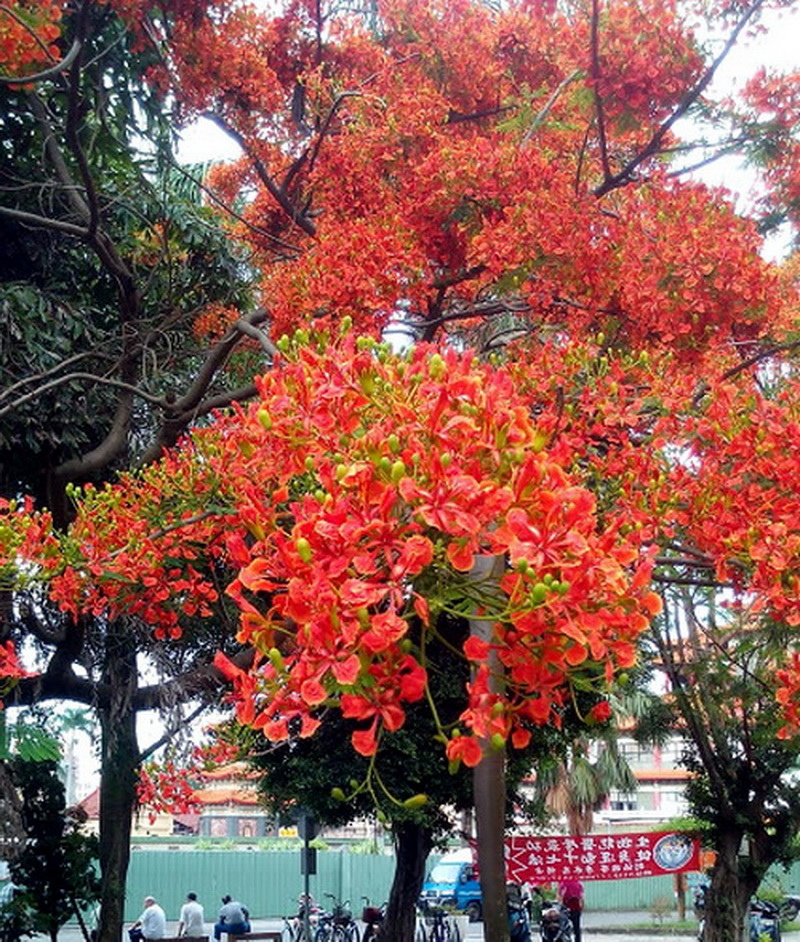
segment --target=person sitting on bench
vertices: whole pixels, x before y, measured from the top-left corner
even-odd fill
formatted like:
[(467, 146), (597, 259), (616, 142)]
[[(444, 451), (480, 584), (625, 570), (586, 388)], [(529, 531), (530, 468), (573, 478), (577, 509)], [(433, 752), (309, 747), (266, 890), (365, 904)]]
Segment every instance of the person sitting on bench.
[(229, 935), (242, 935), (250, 932), (249, 914), (246, 908), (239, 902), (232, 900), (231, 895), (222, 896), (223, 905), (220, 910), (218, 920), (214, 927), (214, 938), (219, 941), (223, 932)]
[(197, 902), (197, 893), (189, 892), (180, 911), (179, 921), (176, 935), (180, 937), (201, 938), (205, 936), (204, 919), (204, 911), (202, 905)]
[(144, 901), (144, 910), (128, 932), (130, 942), (142, 942), (142, 940), (155, 940), (162, 939), (166, 934), (166, 920), (164, 911), (152, 896), (147, 896)]

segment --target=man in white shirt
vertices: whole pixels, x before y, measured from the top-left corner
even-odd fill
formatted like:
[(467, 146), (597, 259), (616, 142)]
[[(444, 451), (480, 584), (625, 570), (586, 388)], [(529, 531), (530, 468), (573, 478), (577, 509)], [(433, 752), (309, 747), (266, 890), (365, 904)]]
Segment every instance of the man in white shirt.
[(144, 899), (144, 910), (128, 932), (131, 942), (141, 942), (141, 940), (158, 940), (166, 937), (166, 920), (164, 911), (151, 895)]
[(190, 891), (187, 895), (187, 902), (183, 904), (180, 913), (177, 931), (177, 935), (195, 938), (201, 937), (205, 935), (204, 926), (204, 911), (202, 905), (197, 902), (197, 894)]

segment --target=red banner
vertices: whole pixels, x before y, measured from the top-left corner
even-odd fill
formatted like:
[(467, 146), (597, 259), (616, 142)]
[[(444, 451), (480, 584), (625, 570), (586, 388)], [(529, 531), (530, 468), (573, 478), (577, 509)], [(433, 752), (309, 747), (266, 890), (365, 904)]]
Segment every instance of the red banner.
[(652, 876), (699, 869), (699, 842), (685, 834), (672, 831), (610, 834), (606, 835), (529, 837), (513, 837), (506, 840), (506, 859), (508, 880), (518, 883), (528, 883), (533, 886), (569, 878), (584, 881)]

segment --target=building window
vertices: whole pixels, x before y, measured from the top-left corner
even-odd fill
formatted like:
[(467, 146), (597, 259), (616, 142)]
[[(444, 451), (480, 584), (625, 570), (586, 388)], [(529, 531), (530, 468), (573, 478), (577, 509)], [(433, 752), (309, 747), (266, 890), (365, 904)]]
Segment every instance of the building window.
[(618, 811), (633, 811), (639, 809), (639, 804), (638, 795), (625, 792), (621, 792), (614, 790), (609, 796), (609, 801), (608, 806), (611, 810)]

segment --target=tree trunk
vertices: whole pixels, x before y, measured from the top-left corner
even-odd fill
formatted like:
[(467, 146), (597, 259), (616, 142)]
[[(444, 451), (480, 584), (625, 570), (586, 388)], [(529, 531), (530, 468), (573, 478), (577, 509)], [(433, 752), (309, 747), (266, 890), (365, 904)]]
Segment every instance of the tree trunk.
[(506, 942), (509, 938), (505, 868), (504, 840), (505, 784), (505, 750), (497, 750), (490, 747), (485, 751), (482, 761), (475, 769), (473, 775), (477, 838), (479, 853), (479, 867), (485, 938), (498, 942)]
[(102, 878), (102, 891), (97, 942), (121, 942), (123, 928), (126, 881), (129, 862), (132, 817), (136, 804), (136, 788), (139, 759), (134, 702), (137, 681), (135, 640), (124, 624), (118, 621), (109, 625), (105, 677), (112, 692), (109, 705), (98, 710), (101, 726), (101, 769), (99, 833), (99, 853)]
[(727, 834), (719, 846), (710, 886), (706, 894), (704, 942), (730, 942), (734, 940), (749, 940), (749, 900), (758, 888), (758, 879), (749, 873), (749, 867), (745, 866), (739, 854), (742, 836), (738, 831)]
[(387, 942), (413, 942), (416, 922), (416, 905), (421, 893), (424, 880), (427, 858), (433, 846), (432, 833), (429, 828), (410, 822), (404, 822), (393, 826), (396, 860), (396, 865), (385, 918), (381, 930), (381, 939)]
[[(473, 774), (473, 784), (479, 868), (485, 938), (498, 942), (509, 942), (505, 870), (504, 837), (505, 815), (505, 749), (498, 749), (488, 741), (482, 741), (483, 757)], [(499, 557), (477, 557), (469, 578), (488, 587), (496, 586), (505, 569), (505, 558)], [(494, 620), (472, 616), (469, 620), (471, 635), (491, 644), (494, 639)], [(503, 685), (503, 668), (495, 651), (490, 655), (491, 689), (499, 692)]]

